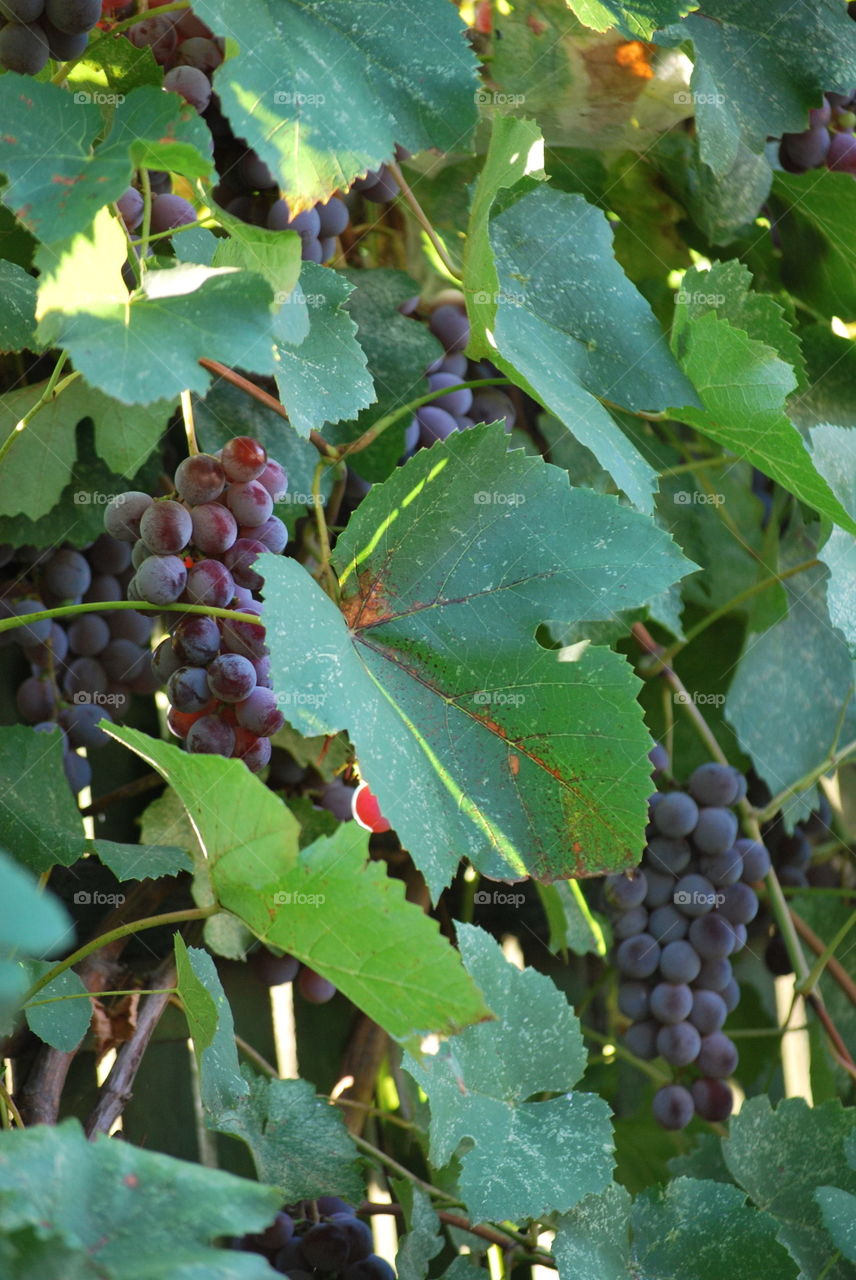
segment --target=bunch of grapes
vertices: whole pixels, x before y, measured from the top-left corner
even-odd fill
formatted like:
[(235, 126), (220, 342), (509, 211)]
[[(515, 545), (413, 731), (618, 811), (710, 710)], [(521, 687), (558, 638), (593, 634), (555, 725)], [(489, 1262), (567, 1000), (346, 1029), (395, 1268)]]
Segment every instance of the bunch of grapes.
[(354, 1207), (337, 1197), (325, 1196), (318, 1199), (285, 1206), (265, 1232), (248, 1235), (232, 1240), (233, 1249), (259, 1253), (266, 1258), (274, 1270), (296, 1280), (395, 1280), (395, 1272), (387, 1262), (373, 1252), (373, 1241), (370, 1227), (358, 1217)]
[(319, 1004), (327, 1003), (336, 993), (337, 987), (290, 954), (277, 954), (264, 947), (259, 947), (252, 953), (251, 963), (257, 976), (264, 986), (270, 988), (294, 982), (299, 993), (310, 1003)]
[[(136, 490), (116, 496), (105, 510), (105, 528), (114, 538), (133, 544), (132, 561), (135, 572), (127, 586), (127, 597), (161, 606), (182, 602), (213, 608), (227, 608), (261, 617), (259, 594), (264, 580), (253, 566), (259, 553), (282, 553), (288, 540), (284, 523), (273, 514), (273, 502), (284, 497), (288, 483), (283, 468), (251, 437), (236, 437), (229, 440), (218, 455), (196, 454), (184, 460), (176, 470), (174, 496), (157, 500)], [(184, 741), (187, 751), (239, 758), (255, 773), (263, 768), (271, 757), (270, 737), (285, 723), (271, 687), (270, 669), (264, 624), (218, 619), (203, 613), (166, 613), (164, 619), (172, 633), (160, 642), (151, 657), (151, 670), (159, 685), (165, 683), (171, 707), (167, 717), (170, 730)]]
[[(89, 761), (76, 750), (92, 751), (110, 740), (97, 726), (100, 719), (119, 720), (127, 713), (131, 693), (150, 694), (156, 689), (149, 667), (148, 644), (152, 629), (151, 618), (135, 610), (106, 610), (63, 619), (26, 622), (0, 634), (0, 645), (17, 644), (29, 664), (30, 672), (17, 689), (16, 702), (19, 719), (44, 733), (58, 728), (63, 735), (65, 773), (75, 794), (92, 781)], [(0, 616), (25, 618), (43, 609), (82, 603), (121, 601), (133, 572), (130, 547), (105, 533), (82, 551), (66, 545), (52, 550), (2, 548), (2, 557), (11, 574), (10, 582), (0, 590)]]
[(43, 70), (50, 58), (62, 62), (77, 58), (86, 49), (90, 30), (96, 26), (101, 17), (101, 0), (0, 0), (0, 67), (24, 75), (36, 76)]
[[(429, 389), (437, 393), (435, 400), (419, 408), (405, 432), (405, 452), (409, 457), (418, 447), (428, 447), (436, 441), (445, 439), (454, 432), (482, 423), (503, 421), (509, 433), (517, 420), (512, 400), (500, 388), (446, 390), (464, 381), (501, 377), (499, 370), (488, 361), (479, 362), (469, 361), (464, 353), (470, 337), (469, 323), (464, 305), (458, 301), (442, 301), (428, 316), (428, 328), (443, 345), (446, 354), (429, 365), (426, 371)], [(411, 298), (398, 309), (404, 314), (415, 318), (419, 303), (419, 298)]]
[(792, 173), (803, 173), (822, 166), (834, 171), (856, 174), (856, 91), (850, 95), (829, 93), (825, 95), (823, 105), (809, 111), (809, 127), (801, 133), (784, 133), (779, 146), (779, 161), (785, 170)]
[[(738, 836), (738, 822), (732, 808), (745, 794), (745, 781), (737, 770), (714, 762), (700, 766), (690, 776), (687, 789), (653, 794), (648, 840), (641, 869), (611, 876), (605, 881), (605, 896), (614, 914), (615, 962), (621, 976), (618, 992), (619, 1010), (632, 1021), (623, 1038), (629, 1051), (646, 1060), (660, 1056), (681, 1075), (656, 1093), (653, 1103), (654, 1116), (666, 1129), (682, 1129), (695, 1115), (716, 1122), (730, 1116), (734, 1098), (725, 1080), (734, 1073), (738, 1060), (737, 1048), (722, 1030), (727, 1014), (735, 1009), (740, 996), (729, 959), (746, 945), (747, 926), (758, 914), (758, 897), (751, 886), (767, 875), (771, 861), (765, 845)], [(688, 1079), (689, 1067), (696, 1066), (698, 1078)]]

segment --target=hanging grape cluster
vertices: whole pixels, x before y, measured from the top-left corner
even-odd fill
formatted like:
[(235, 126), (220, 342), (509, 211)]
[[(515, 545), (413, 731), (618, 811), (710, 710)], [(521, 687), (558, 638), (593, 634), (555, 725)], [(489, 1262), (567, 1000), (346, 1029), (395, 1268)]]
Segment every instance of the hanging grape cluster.
[(771, 868), (766, 846), (738, 835), (738, 822), (732, 808), (745, 794), (745, 779), (732, 767), (711, 763), (700, 766), (690, 776), (687, 789), (657, 792), (651, 797), (648, 839), (641, 868), (606, 878), (605, 895), (614, 917), (615, 963), (621, 977), (618, 993), (619, 1010), (632, 1021), (623, 1038), (628, 1050), (645, 1061), (660, 1056), (677, 1072), (675, 1081), (658, 1090), (652, 1103), (656, 1120), (667, 1129), (682, 1129), (696, 1114), (707, 1120), (723, 1120), (731, 1113), (733, 1098), (726, 1081), (738, 1066), (737, 1048), (721, 1028), (740, 998), (730, 959), (746, 945), (747, 927), (757, 914), (759, 903), (753, 887)]
[(237, 1238), (233, 1242), (233, 1249), (259, 1253), (266, 1258), (274, 1270), (295, 1280), (396, 1280), (394, 1269), (382, 1258), (373, 1252), (373, 1241), (370, 1226), (358, 1217), (355, 1207), (335, 1196), (323, 1196), (314, 1201), (305, 1201), (285, 1206), (265, 1232)]

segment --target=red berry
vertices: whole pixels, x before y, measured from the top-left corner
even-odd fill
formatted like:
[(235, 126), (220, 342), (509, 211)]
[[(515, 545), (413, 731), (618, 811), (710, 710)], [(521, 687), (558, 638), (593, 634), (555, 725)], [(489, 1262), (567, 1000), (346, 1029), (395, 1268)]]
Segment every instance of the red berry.
[(382, 815), (378, 801), (366, 782), (362, 782), (355, 790), (352, 800), (352, 812), (355, 819), (363, 828), (374, 833), (381, 833), (391, 830), (391, 823)]

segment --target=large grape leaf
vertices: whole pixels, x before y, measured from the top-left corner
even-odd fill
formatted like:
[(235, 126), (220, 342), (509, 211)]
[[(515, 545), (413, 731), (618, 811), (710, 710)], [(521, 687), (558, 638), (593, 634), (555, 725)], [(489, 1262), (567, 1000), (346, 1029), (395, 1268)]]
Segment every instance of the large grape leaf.
[(524, 180), (510, 192), (505, 190), (522, 171), (532, 172), (538, 142), (531, 126), (497, 122), (488, 159), (475, 196), (465, 263), (464, 285), (472, 305), (473, 345), (539, 400), (595, 455), (635, 505), (651, 513), (657, 476), (600, 401), (607, 400), (629, 410), (663, 410), (673, 395), (696, 397), (673, 358), (648, 303), (626, 277), (613, 256), (612, 230), (604, 214), (581, 197)]
[(35, 879), (0, 849), (0, 1034), (9, 1035), (22, 996), (30, 984), (27, 970), (21, 962), (29, 957), (46, 957), (74, 944), (74, 926), (64, 906), (49, 892), (40, 891)]
[(0, 259), (0, 295), (3, 299), (3, 310), (0, 314), (0, 352), (20, 351), (26, 348), (39, 350), (40, 346), (35, 337), (36, 280), (17, 263)]
[(732, 1119), (723, 1151), (728, 1170), (757, 1206), (779, 1221), (778, 1241), (786, 1247), (806, 1276), (817, 1277), (822, 1273), (825, 1280), (852, 1280), (852, 1267), (843, 1259), (829, 1266), (836, 1249), (826, 1230), (814, 1193), (818, 1185), (833, 1185), (852, 1194), (856, 1192), (856, 1173), (845, 1156), (844, 1142), (856, 1127), (856, 1109), (844, 1109), (837, 1101), (810, 1108), (802, 1098), (786, 1099), (774, 1111), (766, 1095), (746, 1100), (739, 1114)]
[(167, 94), (150, 84), (133, 90), (116, 106), (111, 129), (103, 142), (94, 146), (104, 127), (102, 111), (86, 90), (73, 94), (54, 85), (10, 74), (0, 78), (0, 115), (5, 130), (0, 135), (0, 172), (5, 173), (8, 184), (1, 194), (4, 202), (42, 242), (62, 241), (89, 226), (99, 209), (122, 194), (137, 167), (178, 171), (190, 177), (202, 176), (210, 170), (211, 137), (199, 114), (175, 94)]
[(305, 209), (392, 156), (396, 142), (414, 152), (434, 147), (450, 151), (465, 147), (476, 122), (476, 60), (465, 39), (463, 23), (447, 0), (317, 0), (310, 6), (291, 0), (245, 0), (238, 9), (228, 0), (198, 0), (193, 12), (238, 47), (214, 75), (214, 87), (236, 134), (245, 139), (276, 175), (294, 210)]
[(569, 1214), (560, 1219), (553, 1248), (561, 1280), (626, 1280), (630, 1277), (661, 1280), (719, 1280), (725, 1274), (752, 1276), (753, 1280), (793, 1280), (797, 1269), (775, 1237), (777, 1226), (774, 1220), (746, 1203), (746, 1194), (732, 1185), (680, 1176), (665, 1186), (645, 1191), (632, 1202), (623, 1187), (613, 1185), (600, 1195), (588, 1197)]
[[(77, 456), (75, 425), (83, 418), (90, 418), (94, 424), (96, 447), (102, 460), (118, 475), (133, 477), (157, 446), (174, 407), (174, 401), (162, 400), (143, 406), (121, 404), (78, 378), (40, 410), (24, 431), (16, 432), (16, 425), (44, 392), (45, 381), (0, 396), (0, 440), (11, 436), (11, 446), (0, 469), (0, 512), (7, 516), (23, 513), (35, 520), (53, 509), (70, 478)], [(86, 505), (92, 495), (81, 490), (77, 496), (78, 505)]]
[[(827, 603), (830, 621), (841, 631), (848, 643), (852, 654), (856, 654), (856, 542), (847, 532), (835, 527), (819, 553), (819, 558), (828, 566)], [(848, 512), (856, 519), (856, 431), (823, 423), (810, 432), (814, 464)]]
[(602, 33), (614, 27), (630, 39), (648, 41), (657, 29), (673, 23), (697, 6), (697, 0), (633, 0), (629, 3), (624, 0), (568, 0), (569, 5), (582, 23)]
[(348, 728), (364, 775), (436, 895), (450, 880), (462, 855), (494, 877), (533, 875), (547, 879), (596, 872), (638, 861), (649, 782), (646, 736), (635, 700), (637, 682), (622, 658), (607, 650), (580, 646), (559, 654), (541, 649), (532, 637), (545, 618), (601, 620), (657, 594), (690, 567), (664, 533), (611, 497), (569, 487), (566, 473), (520, 451), (507, 452), (505, 431), (500, 425), (470, 429), (418, 454), (367, 496), (338, 542), (335, 557), (342, 592), (341, 613), (295, 561), (267, 556), (264, 568), (274, 680), (293, 726), (308, 736)]
[[(88, 991), (79, 975), (72, 970), (65, 970), (40, 990), (23, 1008), (29, 1029), (46, 1043), (64, 1052), (74, 1052), (88, 1030), (92, 1012)], [(53, 967), (50, 961), (33, 962), (29, 965), (31, 982), (39, 979)]]
[(775, 218), (776, 234), (781, 247), (780, 270), (784, 286), (824, 317), (836, 316), (849, 324), (856, 319), (856, 272), (850, 247), (850, 235), (856, 213), (856, 191), (847, 174), (818, 169), (802, 175), (775, 173), (770, 215)]
[[(376, 398), (371, 376), (366, 368), (366, 356), (356, 338), (356, 324), (343, 305), (354, 287), (340, 274), (307, 261), (301, 268), (299, 289), (294, 295), (304, 301), (308, 311), (309, 332), (296, 343), (277, 340), (277, 386), (293, 427), (304, 437), (325, 423), (351, 418)], [(288, 300), (281, 309), (287, 312), (291, 304)]]
[(718, 175), (727, 172), (735, 161), (741, 140), (756, 153), (762, 152), (767, 137), (806, 129), (809, 108), (820, 105), (824, 91), (834, 91), (849, 95), (853, 87), (853, 70), (856, 63), (856, 29), (848, 18), (846, 7), (835, 0), (797, 0), (771, 9), (752, 0), (719, 0), (708, 12), (692, 14), (665, 34), (675, 41), (692, 40), (695, 50), (695, 65), (690, 85), (699, 133), (701, 158)]
[[(275, 1274), (258, 1255), (228, 1252), (213, 1246), (219, 1237), (261, 1230), (270, 1223), (282, 1203), (277, 1189), (101, 1136), (94, 1143), (87, 1140), (78, 1121), (70, 1118), (55, 1127), (42, 1125), (0, 1134), (0, 1230), (6, 1236), (31, 1228), (39, 1240), (56, 1241), (73, 1259), (90, 1259), (97, 1269), (80, 1273), (117, 1280), (228, 1280), (262, 1280)], [(45, 1270), (26, 1275), (60, 1274)]]
[(322, 838), (297, 853), (298, 824), (279, 798), (236, 761), (190, 755), (129, 728), (110, 726), (110, 733), (144, 758), (169, 781), (185, 807), (199, 839), (209, 883), (202, 890), (243, 921), (260, 938), (297, 957), (330, 980), (392, 1036), (405, 1042), (427, 1031), (448, 1032), (490, 1015), (480, 995), (465, 973), (455, 950), (440, 936), (438, 925), (415, 904), (405, 901), (403, 882), (388, 877), (382, 864), (368, 861), (367, 833), (355, 824), (342, 825), (332, 838)]
[[(220, 1132), (229, 1133), (245, 1142), (251, 1153), (259, 1180), (277, 1187), (286, 1203), (326, 1194), (337, 1194), (359, 1201), (364, 1193), (363, 1181), (357, 1170), (357, 1153), (345, 1127), (341, 1112), (315, 1096), (312, 1086), (305, 1080), (264, 1079), (246, 1071), (242, 1075), (236, 1049), (232, 1012), (210, 954), (198, 948), (188, 949), (176, 938), (176, 955), (179, 966), (179, 988), (186, 1010), (199, 1068), (200, 1093), (207, 1126)], [(204, 1019), (190, 1012), (204, 1000)]]
[(127, 253), (127, 241), (117, 222), (106, 209), (99, 213), (91, 227), (60, 244), (42, 248), (36, 258), (42, 269), (38, 303), (39, 335), (47, 344), (64, 347), (90, 385), (125, 404), (150, 404), (179, 394), (184, 388), (204, 393), (211, 377), (197, 362), (203, 357), (269, 374), (274, 372), (272, 290), (260, 274), (230, 268), (214, 269), (192, 264), (145, 271), (142, 288), (130, 298), (120, 272)]
[[(785, 401), (798, 383), (793, 367), (783, 360), (775, 347), (750, 335), (771, 326), (770, 316), (758, 312), (759, 302), (754, 301), (750, 312), (743, 301), (735, 312), (729, 290), (722, 293), (702, 289), (684, 289), (684, 295), (697, 301), (679, 303), (673, 345), (683, 368), (696, 386), (703, 408), (692, 405), (670, 410), (673, 414), (751, 463), (802, 500), (852, 533), (856, 533), (856, 524), (815, 467), (801, 435), (785, 413)], [(774, 341), (783, 339), (781, 325), (774, 324), (770, 335)], [(704, 275), (694, 274), (695, 282), (704, 281)]]
[(0, 727), (0, 845), (13, 854), (17, 861), (40, 873), (58, 864), (69, 866), (85, 852), (85, 840), (79, 812), (66, 781), (62, 766), (62, 746), (59, 734), (37, 734), (29, 727), (17, 726)]
[[(465, 1138), (472, 1144), (461, 1158), (460, 1191), (475, 1221), (536, 1218), (555, 1210), (566, 1212), (584, 1196), (602, 1190), (610, 1180), (614, 1160), (608, 1105), (596, 1095), (570, 1091), (585, 1069), (586, 1054), (577, 1017), (565, 997), (547, 977), (527, 968), (521, 972), (505, 959), (498, 944), (485, 932), (473, 926), (457, 925), (458, 940), (465, 965), (499, 1015), (499, 1021), (466, 1030), (444, 1044), (439, 1053), (418, 1062), (407, 1056), (403, 1064), (430, 1099), (430, 1152), (433, 1165), (445, 1166)], [(561, 1096), (541, 1101), (527, 1100), (546, 1091)]]

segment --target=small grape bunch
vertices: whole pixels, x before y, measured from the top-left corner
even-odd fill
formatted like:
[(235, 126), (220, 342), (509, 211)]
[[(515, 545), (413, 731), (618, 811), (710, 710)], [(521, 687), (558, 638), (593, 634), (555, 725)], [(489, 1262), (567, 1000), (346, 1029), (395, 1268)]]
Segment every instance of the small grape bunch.
[(372, 1233), (368, 1224), (359, 1218), (355, 1207), (336, 1196), (323, 1196), (314, 1201), (304, 1201), (284, 1207), (265, 1231), (237, 1238), (232, 1241), (232, 1249), (260, 1253), (275, 1271), (297, 1280), (396, 1280), (395, 1270), (373, 1251)]
[(179, 602), (243, 612), (259, 618), (259, 622), (218, 619), (202, 613), (171, 613), (164, 615), (172, 633), (160, 642), (151, 657), (151, 669), (159, 684), (165, 684), (171, 706), (166, 722), (189, 752), (214, 754), (241, 759), (250, 770), (258, 773), (270, 760), (271, 738), (285, 723), (271, 685), (269, 659), (259, 598), (264, 579), (253, 566), (259, 553), (282, 553), (288, 541), (285, 525), (273, 512), (274, 502), (285, 496), (288, 481), (281, 465), (268, 457), (261, 443), (249, 437), (236, 437), (228, 441), (218, 456), (198, 453), (184, 460), (176, 471), (174, 496), (156, 500), (136, 490), (116, 496), (105, 509), (105, 527), (114, 538), (133, 544), (132, 557), (135, 572), (127, 588), (128, 599), (166, 606)]
[(86, 49), (90, 32), (101, 19), (101, 0), (0, 0), (0, 67), (18, 74), (36, 76), (42, 71), (50, 58), (62, 62), (78, 58)]
[[(631, 1022), (623, 1040), (629, 1050), (645, 1061), (661, 1056), (681, 1077), (654, 1094), (654, 1117), (666, 1129), (683, 1129), (696, 1114), (707, 1121), (722, 1121), (730, 1115), (734, 1100), (726, 1080), (737, 1069), (738, 1051), (721, 1027), (740, 999), (730, 959), (746, 945), (747, 926), (757, 914), (759, 903), (753, 887), (771, 868), (766, 846), (738, 835), (738, 822), (732, 808), (745, 794), (745, 779), (732, 767), (710, 762), (699, 767), (690, 776), (687, 789), (658, 792), (651, 797), (648, 841), (640, 869), (606, 878), (605, 895), (613, 914), (616, 966), (619, 972), (618, 1007)], [(694, 1065), (698, 1078), (688, 1075)]]
[(259, 947), (251, 955), (250, 962), (257, 976), (264, 986), (271, 988), (294, 982), (300, 994), (310, 1003), (323, 1004), (332, 999), (337, 990), (336, 986), (289, 954), (277, 954), (264, 947)]

